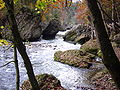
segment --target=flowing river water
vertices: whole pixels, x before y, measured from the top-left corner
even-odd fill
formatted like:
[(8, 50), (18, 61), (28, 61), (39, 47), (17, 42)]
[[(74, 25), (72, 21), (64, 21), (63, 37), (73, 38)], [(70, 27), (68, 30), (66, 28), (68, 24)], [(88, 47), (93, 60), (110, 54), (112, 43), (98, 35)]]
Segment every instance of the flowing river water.
[[(74, 49), (80, 49), (80, 45), (79, 44), (75, 45), (70, 43), (65, 42), (60, 35), (61, 35), (61, 33), (57, 33), (60, 34), (53, 40), (43, 40), (36, 42), (30, 42), (26, 43), (26, 49), (32, 63), (35, 74), (41, 74), (45, 73), (52, 74), (58, 78), (61, 82), (61, 85), (68, 90), (84, 90), (77, 87), (91, 87), (91, 85), (87, 82), (88, 74), (91, 70), (85, 69), (80, 69), (64, 64), (63, 64), (59, 62), (54, 61), (54, 54), (55, 52), (60, 50), (62, 51)], [(16, 73), (15, 70), (14, 63), (11, 63), (6, 66), (1, 68), (0, 69), (0, 90), (15, 90), (15, 77)], [(9, 48), (8, 50), (4, 50), (9, 47), (6, 47), (0, 46), (0, 66), (1, 66), (7, 62), (12, 61), (13, 59), (13, 48)], [(23, 61), (20, 55), (18, 54), (19, 65), (20, 71), (20, 83), (22, 84), (24, 80), (25, 80), (28, 78), (26, 72), (26, 70), (24, 66)]]

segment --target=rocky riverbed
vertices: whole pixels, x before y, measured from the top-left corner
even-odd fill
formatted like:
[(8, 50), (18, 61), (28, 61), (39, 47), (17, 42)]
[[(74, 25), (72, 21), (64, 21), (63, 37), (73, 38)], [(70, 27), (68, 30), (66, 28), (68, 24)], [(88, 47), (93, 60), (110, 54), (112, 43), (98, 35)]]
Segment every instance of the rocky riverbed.
[[(89, 72), (93, 70), (83, 69), (79, 69), (74, 67), (68, 66), (70, 65), (63, 64), (59, 62), (54, 61), (54, 53), (57, 51), (62, 50), (62, 51), (75, 49), (79, 49), (80, 47), (80, 45), (78, 44), (76, 45), (68, 43), (63, 41), (62, 36), (61, 38), (60, 35), (55, 37), (57, 38), (53, 40), (43, 40), (36, 42), (27, 42), (25, 43), (27, 51), (27, 52), (29, 56), (33, 66), (35, 74), (41, 74), (46, 73), (51, 74), (58, 78), (60, 81), (62, 86), (68, 90), (70, 89), (73, 90), (81, 90), (80, 87), (91, 87), (87, 79), (89, 76)], [(0, 69), (0, 86), (1, 90), (14, 90), (15, 88), (15, 70), (14, 63), (11, 63), (6, 66), (1, 68)], [(3, 46), (1, 46), (0, 53), (0, 66), (8, 62), (13, 60), (13, 48), (6, 50), (9, 47)], [(23, 61), (19, 54), (18, 55), (19, 64), (20, 72), (20, 81), (22, 85), (23, 81), (27, 79), (28, 78), (26, 72), (23, 62)]]

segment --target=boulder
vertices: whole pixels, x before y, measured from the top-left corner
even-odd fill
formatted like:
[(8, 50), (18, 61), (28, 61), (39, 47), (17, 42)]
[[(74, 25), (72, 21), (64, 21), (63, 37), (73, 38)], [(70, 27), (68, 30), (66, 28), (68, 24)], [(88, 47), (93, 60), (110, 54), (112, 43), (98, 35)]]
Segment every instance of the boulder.
[(90, 39), (92, 40), (90, 40), (81, 46), (80, 50), (73, 50), (61, 51), (57, 51), (54, 55), (54, 60), (59, 62), (67, 64), (75, 67), (81, 68), (85, 68), (89, 69), (87, 68), (92, 68), (96, 65), (97, 65), (101, 64), (101, 60), (97, 57), (102, 57), (102, 54), (99, 46), (96, 39), (94, 40)]
[(98, 44), (97, 39), (90, 39), (89, 41), (84, 44), (80, 47), (80, 51), (85, 52), (91, 53), (92, 54), (98, 57), (102, 58), (103, 57), (102, 53), (100, 49), (99, 42)]
[[(60, 82), (55, 76), (47, 74), (40, 74), (42, 75), (37, 75), (36, 78), (40, 88), (40, 90), (67, 90), (65, 89), (61, 86)], [(25, 80), (27, 81), (24, 81), (21, 87), (22, 90), (32, 90), (32, 87), (29, 80)]]
[(82, 46), (81, 44), (80, 50), (84, 52), (88, 52), (93, 54), (97, 54), (97, 53), (100, 49), (99, 45), (96, 39), (94, 40), (90, 39), (92, 40), (90, 40), (84, 44)]
[(54, 39), (56, 35), (59, 31), (63, 31), (63, 29), (61, 25), (60, 21), (56, 20), (57, 19), (52, 19), (49, 23), (47, 27), (43, 30), (42, 35), (44, 36), (42, 38), (47, 40), (52, 39)]
[[(28, 8), (27, 7), (23, 7), (23, 9), (22, 7), (18, 13), (17, 13), (15, 17), (18, 25), (18, 29), (22, 40), (25, 41), (34, 41), (38, 40), (41, 36), (42, 32), (42, 29), (40, 24), (41, 22), (41, 18), (40, 14), (35, 13), (37, 12), (32, 11)], [(12, 34), (10, 28), (9, 28), (10, 26), (7, 20), (9, 19), (6, 17), (1, 21), (3, 21), (2, 24), (5, 28), (3, 29), (1, 29), (1, 34), (2, 38), (9, 40), (12, 40)]]
[(71, 43), (75, 43), (75, 41), (74, 41), (76, 37), (77, 39), (76, 32), (75, 30), (70, 30), (72, 31), (68, 31), (63, 37), (64, 41), (71, 42)]
[(75, 67), (82, 68), (87, 68), (87, 69), (91, 67), (93, 62), (98, 62), (95, 60), (96, 56), (95, 55), (88, 53), (85, 52), (85, 53), (79, 50), (69, 50), (65, 51), (61, 52), (63, 51), (57, 51), (54, 55), (54, 60), (59, 62), (67, 64)]
[(87, 26), (81, 25), (74, 25), (76, 26), (72, 26), (74, 27), (70, 29), (71, 30), (67, 32), (63, 38), (65, 41), (76, 43), (83, 44), (89, 40), (90, 40), (92, 32), (91, 34), (91, 28)]

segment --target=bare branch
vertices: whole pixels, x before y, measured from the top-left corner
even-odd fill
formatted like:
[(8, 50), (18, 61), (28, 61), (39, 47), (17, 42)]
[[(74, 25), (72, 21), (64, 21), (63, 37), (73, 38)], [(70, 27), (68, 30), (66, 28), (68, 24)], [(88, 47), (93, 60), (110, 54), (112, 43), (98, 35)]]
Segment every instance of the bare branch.
[(115, 24), (119, 29), (120, 27), (113, 19), (112, 21), (112, 19), (103, 9), (99, 1), (97, 0), (97, 1), (102, 12), (107, 16), (109, 20)]
[(5, 64), (1, 66), (0, 67), (0, 68), (4, 67), (13, 62), (14, 62), (16, 61), (12, 61), (8, 62)]
[(4, 52), (8, 50), (9, 49), (11, 49), (9, 48), (13, 45), (12, 44), (6, 49), (5, 48)]

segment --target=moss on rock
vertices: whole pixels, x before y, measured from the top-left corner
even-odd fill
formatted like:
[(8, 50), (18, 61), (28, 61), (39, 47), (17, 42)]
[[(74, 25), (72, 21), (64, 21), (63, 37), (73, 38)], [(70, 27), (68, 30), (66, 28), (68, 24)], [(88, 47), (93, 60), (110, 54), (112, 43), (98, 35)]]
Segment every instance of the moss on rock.
[(61, 51), (57, 51), (54, 55), (54, 60), (57, 61), (67, 64), (73, 66), (81, 68), (90, 68), (93, 64), (97, 63), (101, 63), (101, 61), (96, 61), (96, 57), (101, 57), (103, 56), (99, 46), (96, 39), (94, 40), (92, 39), (90, 40), (81, 46), (80, 50), (68, 50), (63, 52)]
[(91, 37), (86, 37), (84, 34), (80, 36), (75, 39), (75, 43), (78, 43), (82, 45), (91, 39), (89, 38)]
[[(40, 89), (41, 90), (67, 90), (65, 89), (61, 86), (60, 82), (55, 76), (46, 74), (40, 74), (42, 75), (37, 75), (36, 78), (38, 82)], [(32, 87), (29, 81), (30, 80), (25, 80), (27, 81), (24, 81), (21, 87), (22, 90), (32, 90)]]
[(54, 55), (54, 60), (57, 61), (67, 64), (73, 66), (80, 68), (90, 68), (90, 65), (91, 67), (93, 62), (98, 62), (94, 60), (96, 59), (95, 58), (96, 56), (90, 53), (83, 52), (79, 50), (68, 50), (63, 52), (61, 51), (57, 51)]
[(64, 37), (63, 37), (65, 41), (74, 41), (76, 37), (76, 32), (74, 30), (70, 30), (72, 31), (67, 32)]
[(89, 40), (90, 40), (91, 36), (91, 28), (90, 27), (85, 25), (79, 25), (81, 24), (77, 25), (76, 25), (71, 28), (70, 31), (69, 31), (65, 34), (63, 38), (64, 40), (69, 42), (76, 43), (83, 44)]
[(94, 40), (90, 39), (92, 40), (90, 40), (81, 46), (80, 50), (84, 52), (88, 52), (95, 55), (99, 57), (102, 57), (102, 54), (98, 43), (96, 39)]

